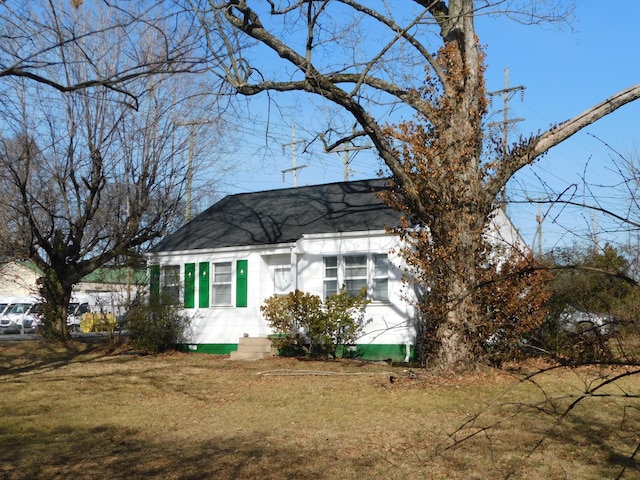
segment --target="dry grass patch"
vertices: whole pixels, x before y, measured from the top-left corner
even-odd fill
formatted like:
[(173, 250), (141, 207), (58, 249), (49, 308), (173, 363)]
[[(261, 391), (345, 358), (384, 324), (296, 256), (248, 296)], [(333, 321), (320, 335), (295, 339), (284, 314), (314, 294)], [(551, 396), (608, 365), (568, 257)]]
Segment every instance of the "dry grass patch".
[(150, 478), (183, 479), (234, 479), (239, 478), (286, 479), (436, 478), (459, 479), (617, 478), (638, 478), (640, 469), (631, 455), (640, 442), (640, 425), (637, 398), (640, 382), (637, 374), (605, 389), (608, 395), (627, 391), (627, 396), (588, 397), (562, 417), (568, 405), (604, 372), (555, 368), (526, 383), (519, 379), (538, 365), (517, 365), (460, 376), (433, 376), (424, 370), (359, 362), (317, 362), (278, 358), (256, 362), (230, 362), (226, 356), (175, 353), (155, 356), (138, 356), (120, 352), (110, 353), (100, 345), (80, 344), (55, 348), (41, 343), (0, 344), (0, 479), (127, 479)]

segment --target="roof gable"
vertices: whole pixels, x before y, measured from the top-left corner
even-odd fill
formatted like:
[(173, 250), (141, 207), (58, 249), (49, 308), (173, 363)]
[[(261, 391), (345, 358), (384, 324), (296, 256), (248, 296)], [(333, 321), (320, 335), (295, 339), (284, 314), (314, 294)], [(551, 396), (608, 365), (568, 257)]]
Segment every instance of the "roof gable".
[(376, 193), (388, 189), (388, 180), (377, 179), (327, 184), (232, 195), (225, 197), (175, 232), (162, 240), (152, 251), (157, 252), (255, 245), (269, 245), (294, 242), (306, 234), (379, 230), (400, 225), (400, 214), (382, 202)]

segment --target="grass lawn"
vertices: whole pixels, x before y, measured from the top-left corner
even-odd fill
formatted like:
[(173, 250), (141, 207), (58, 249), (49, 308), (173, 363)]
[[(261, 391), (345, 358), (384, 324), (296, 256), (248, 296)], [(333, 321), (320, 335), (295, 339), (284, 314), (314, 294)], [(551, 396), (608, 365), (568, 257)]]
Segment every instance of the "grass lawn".
[(457, 376), (437, 376), (421, 369), (351, 361), (320, 362), (278, 358), (254, 362), (231, 362), (226, 356), (174, 353), (144, 357), (121, 351), (109, 352), (104, 345), (80, 343), (57, 347), (38, 342), (1, 342), (0, 347), (0, 479), (342, 479), (571, 479), (640, 478), (640, 453), (634, 454), (640, 442), (640, 374), (627, 376), (591, 394), (567, 411), (569, 405), (601, 380), (626, 371), (556, 368), (523, 382), (521, 377), (539, 367), (533, 363)]

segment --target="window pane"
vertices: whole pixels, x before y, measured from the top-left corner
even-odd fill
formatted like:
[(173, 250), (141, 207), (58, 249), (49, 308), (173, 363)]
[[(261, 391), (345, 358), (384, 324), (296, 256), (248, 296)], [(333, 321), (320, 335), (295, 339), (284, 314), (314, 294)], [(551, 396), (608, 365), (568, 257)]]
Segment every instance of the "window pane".
[(374, 264), (374, 273), (373, 286), (372, 299), (379, 301), (388, 301), (388, 256), (385, 254), (377, 254), (373, 256)]
[(325, 267), (337, 267), (337, 257), (335, 256), (331, 256), (333, 257), (324, 257), (324, 261)]
[(214, 264), (214, 282), (218, 283), (219, 282), (231, 282), (232, 273), (231, 268), (231, 263), (230, 262), (226, 263), (218, 263)]
[(337, 257), (324, 257), (324, 278), (337, 278)]
[(219, 263), (213, 264), (213, 269), (212, 296), (212, 305), (231, 305), (232, 283), (232, 266), (231, 262), (225, 262), (223, 263)]
[(163, 296), (175, 302), (179, 302), (180, 288), (180, 265), (170, 265), (162, 267), (162, 275), (161, 292)]
[(367, 287), (367, 283), (366, 279), (345, 279), (345, 286), (348, 292), (351, 296), (355, 296), (359, 294), (361, 289)]
[(213, 304), (218, 305), (231, 305), (231, 284), (224, 284), (222, 285), (213, 285), (212, 290)]
[(163, 286), (174, 286), (179, 284), (180, 272), (180, 266), (176, 265), (167, 266), (163, 267)]
[(291, 282), (291, 266), (282, 266), (280, 267), (274, 267), (274, 284), (276, 293), (285, 293), (290, 290)]
[(367, 288), (367, 255), (359, 255), (355, 256), (344, 256), (345, 272), (345, 286), (350, 295), (354, 296), (358, 294), (363, 287)]
[(375, 264), (374, 276), (377, 277), (384, 276), (384, 277), (388, 276), (388, 259), (387, 255), (374, 255), (374, 266)]
[(323, 293), (325, 299), (330, 296), (337, 293), (338, 289), (338, 260), (336, 256), (330, 257), (324, 257), (323, 261), (324, 263), (324, 276)]
[(374, 279), (373, 300), (384, 301), (388, 301), (388, 279)]
[(325, 280), (324, 285), (324, 297), (325, 299), (330, 296), (337, 293), (338, 289), (338, 285), (337, 280)]
[(356, 256), (344, 256), (345, 268), (345, 278), (360, 277), (366, 277), (367, 273), (367, 259), (366, 255), (360, 255)]
[(345, 256), (344, 258), (345, 260), (345, 264), (347, 267), (355, 265), (365, 265), (366, 267), (366, 259), (367, 259), (366, 255), (353, 255), (349, 256)]

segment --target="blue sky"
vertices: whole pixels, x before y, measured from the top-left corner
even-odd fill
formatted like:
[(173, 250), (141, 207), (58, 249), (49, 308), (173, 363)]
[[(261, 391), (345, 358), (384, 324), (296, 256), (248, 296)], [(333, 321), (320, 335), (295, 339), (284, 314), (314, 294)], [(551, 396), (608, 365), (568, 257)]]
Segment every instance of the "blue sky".
[[(479, 37), (488, 45), (488, 89), (499, 89), (504, 77), (504, 67), (509, 66), (510, 85), (522, 85), (526, 87), (523, 103), (516, 97), (510, 103), (510, 117), (523, 117), (525, 121), (518, 123), (513, 138), (519, 133), (524, 135), (546, 129), (549, 125), (569, 119), (624, 88), (640, 83), (640, 58), (637, 28), (640, 11), (640, 2), (614, 1), (604, 3), (593, 0), (580, 0), (577, 4), (572, 25), (559, 29), (524, 26), (504, 21), (482, 20), (478, 26)], [(612, 153), (602, 142), (625, 155), (633, 155), (640, 140), (640, 101), (622, 108), (585, 129), (553, 149), (533, 166), (520, 172), (511, 184), (511, 196), (518, 196), (526, 186), (528, 196), (544, 195), (539, 178), (560, 192), (574, 183), (579, 186), (584, 175), (591, 184), (613, 185), (620, 180), (613, 170)], [(629, 239), (620, 233), (607, 236), (606, 219), (600, 214), (592, 218), (591, 213), (554, 207), (542, 224), (544, 249), (573, 243), (576, 233), (597, 232), (601, 243), (607, 240), (624, 243)], [(535, 240), (537, 205), (510, 205), (510, 216), (530, 245)], [(602, 187), (598, 196), (605, 205), (615, 205), (622, 212), (625, 201), (622, 191)]]
[[(504, 88), (504, 71), (508, 66), (510, 86), (525, 86), (524, 99), (518, 93), (509, 102), (509, 118), (525, 118), (515, 125), (509, 138), (515, 140), (519, 134), (528, 135), (570, 118), (619, 91), (640, 82), (640, 57), (637, 27), (640, 16), (640, 1), (609, 1), (579, 0), (569, 26), (524, 26), (504, 18), (481, 17), (477, 20), (476, 27), (480, 40), (487, 48), (487, 86), (490, 92)], [(509, 186), (508, 195), (515, 200), (541, 197), (546, 194), (540, 180), (559, 192), (573, 184), (581, 184), (581, 177), (585, 174), (590, 181), (604, 185), (614, 184), (619, 179), (612, 170), (611, 153), (602, 142), (625, 154), (631, 154), (640, 144), (640, 101), (626, 106), (586, 129), (552, 150), (532, 167), (519, 172)], [(268, 134), (265, 130), (267, 115), (264, 100), (251, 99), (257, 121), (238, 118), (235, 127), (243, 134), (242, 145), (234, 155), (242, 157), (238, 169), (220, 185), (220, 194), (255, 191), (292, 186), (292, 173), (281, 173), (292, 166), (292, 126), (296, 124), (296, 140), (312, 140), (305, 129), (309, 119), (303, 114), (282, 118), (272, 114)], [(576, 233), (588, 233), (595, 225), (602, 241), (607, 240), (605, 220), (582, 212), (553, 207), (542, 224), (542, 237), (545, 249), (573, 243)], [(307, 152), (297, 151), (297, 164), (308, 166), (298, 171), (298, 186), (343, 180), (344, 171), (340, 155), (325, 154), (317, 143)], [(529, 245), (538, 245), (536, 213), (546, 212), (547, 206), (513, 204), (507, 207), (511, 218)], [(374, 151), (361, 151), (352, 159), (350, 179), (373, 178), (379, 165)], [(622, 204), (624, 199), (620, 192), (604, 189), (601, 198), (611, 204)], [(493, 103), (493, 110), (502, 109), (502, 102), (497, 97)], [(618, 232), (610, 239), (625, 242)]]

